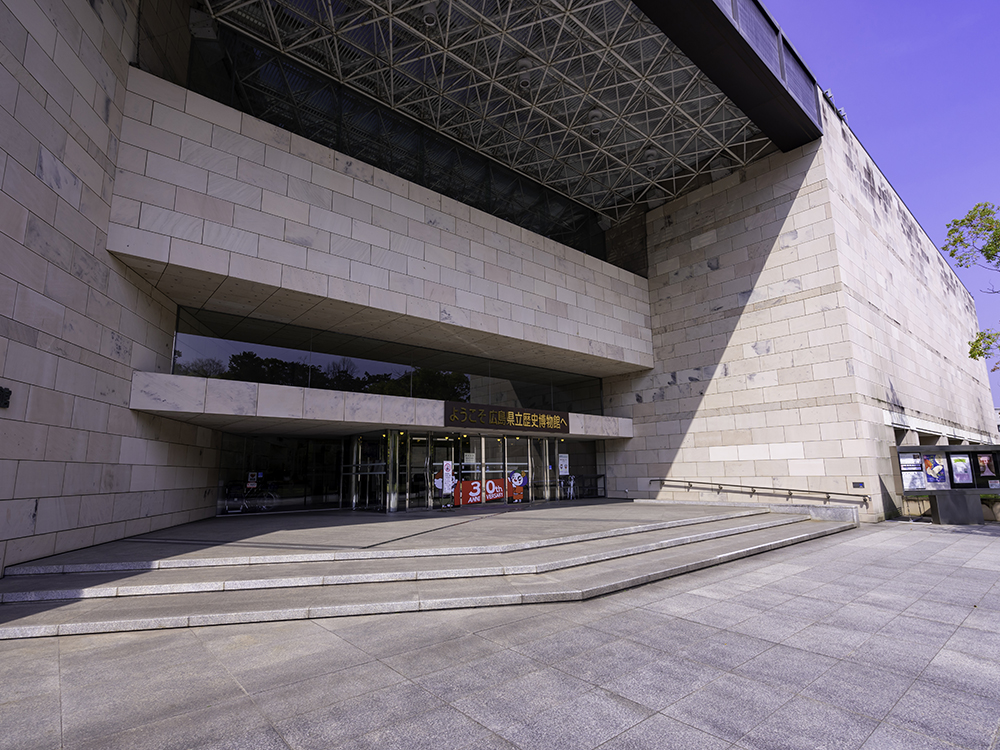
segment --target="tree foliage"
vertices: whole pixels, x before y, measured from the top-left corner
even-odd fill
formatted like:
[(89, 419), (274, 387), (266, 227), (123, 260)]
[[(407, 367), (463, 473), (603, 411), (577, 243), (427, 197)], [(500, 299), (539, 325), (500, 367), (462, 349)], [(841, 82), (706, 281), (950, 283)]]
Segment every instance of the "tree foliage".
[[(175, 361), (174, 374), (219, 378), (241, 381), (398, 396), (457, 401), (469, 401), (471, 389), (469, 378), (463, 373), (429, 370), (420, 367), (389, 373), (379, 373), (358, 375), (356, 362), (346, 357), (328, 364), (325, 369), (303, 362), (283, 360), (275, 357), (263, 358), (251, 350), (230, 356), (228, 366), (216, 359), (197, 359), (188, 364)], [(175, 360), (182, 356), (180, 352), (175, 352)]]
[[(1000, 207), (988, 202), (976, 204), (963, 218), (952, 221), (947, 225), (948, 231), (947, 240), (943, 247), (961, 268), (977, 267), (1000, 272)], [(1000, 354), (1000, 331), (988, 329), (978, 333), (970, 344), (970, 357), (974, 359), (984, 359)], [(992, 283), (989, 289), (983, 290), (989, 293), (1000, 293)], [(1000, 360), (992, 367), (994, 371), (1000, 370)]]

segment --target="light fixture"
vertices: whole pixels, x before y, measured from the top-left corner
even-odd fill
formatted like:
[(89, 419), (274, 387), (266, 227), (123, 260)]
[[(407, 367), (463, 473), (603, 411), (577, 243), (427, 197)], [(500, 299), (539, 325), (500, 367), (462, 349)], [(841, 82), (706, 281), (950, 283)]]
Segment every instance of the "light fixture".
[(648, 174), (652, 175), (655, 170), (655, 163), (660, 155), (656, 149), (652, 148), (648, 148), (643, 154), (643, 159), (646, 163), (646, 170)]
[(438, 24), (437, 3), (435, 2), (428, 2), (423, 5), (421, 10), (423, 23), (429, 29), (435, 28)]
[(533, 61), (528, 58), (522, 58), (517, 61), (518, 79), (518, 86), (522, 91), (526, 91), (530, 87), (531, 83), (530, 75), (534, 65)]
[(590, 135), (593, 139), (599, 137), (602, 131), (601, 123), (605, 116), (604, 112), (598, 108), (594, 108), (589, 113), (588, 118), (590, 130)]

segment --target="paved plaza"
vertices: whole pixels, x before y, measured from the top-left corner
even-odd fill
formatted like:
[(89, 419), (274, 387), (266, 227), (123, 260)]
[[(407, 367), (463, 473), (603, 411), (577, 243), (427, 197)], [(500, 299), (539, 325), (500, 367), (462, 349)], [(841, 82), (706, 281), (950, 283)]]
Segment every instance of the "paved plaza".
[(952, 528), (888, 521), (588, 601), (0, 641), (0, 748), (232, 748), (236, 749), (429, 748), (704, 749), (943, 750), (957, 748), (992, 750), (1000, 745), (1000, 526)]

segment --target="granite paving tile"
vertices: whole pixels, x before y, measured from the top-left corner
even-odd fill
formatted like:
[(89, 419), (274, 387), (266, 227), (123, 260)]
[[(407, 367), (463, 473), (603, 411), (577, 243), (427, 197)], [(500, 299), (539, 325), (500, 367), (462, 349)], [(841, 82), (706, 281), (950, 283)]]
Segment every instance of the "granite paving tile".
[(37, 697), (50, 696), (58, 692), (59, 684), (59, 656), (60, 644), (56, 638), (0, 641), (0, 706)]
[(945, 743), (930, 737), (910, 731), (888, 723), (882, 723), (874, 731), (862, 746), (860, 750), (955, 750), (955, 746), (949, 743)]
[(924, 643), (917, 639), (902, 639), (893, 635), (876, 634), (865, 641), (844, 657), (847, 660), (914, 677), (918, 676), (938, 653), (941, 648), (937, 645)]
[(724, 750), (731, 747), (730, 743), (662, 714), (652, 716), (617, 736), (601, 746), (601, 750), (663, 750), (667, 748), (682, 750)]
[(922, 598), (903, 611), (904, 615), (955, 625), (962, 624), (972, 610), (972, 605), (953, 604)]
[(659, 658), (663, 652), (646, 645), (627, 640), (617, 639), (607, 644), (573, 657), (557, 662), (553, 666), (565, 672), (595, 685), (604, 684), (624, 673), (634, 671)]
[(733, 625), (728, 629), (754, 637), (779, 643), (796, 633), (812, 624), (813, 620), (776, 613), (769, 611), (747, 619)]
[(914, 682), (915, 677), (856, 663), (840, 661), (819, 677), (802, 691), (802, 696), (879, 720), (884, 719)]
[(44, 694), (31, 695), (26, 697), (0, 700), (0, 746), (8, 750), (60, 750), (63, 746), (60, 697), (57, 689)]
[(765, 720), (775, 711), (794, 697), (796, 691), (785, 687), (777, 687), (731, 673), (723, 676), (683, 699), (665, 708), (662, 713), (721, 739), (731, 742), (737, 741)]
[(871, 637), (870, 633), (854, 630), (848, 627), (837, 627), (823, 623), (819, 623), (807, 627), (793, 634), (783, 641), (783, 645), (836, 658), (844, 658)]
[(191, 748), (212, 748), (216, 750), (288, 750), (288, 746), (277, 731), (258, 711), (249, 697), (240, 696), (176, 715), (148, 722), (118, 733), (64, 745), (67, 750), (187, 750)]
[(511, 648), (537, 661), (550, 664), (570, 659), (605, 645), (617, 639), (613, 634), (587, 626), (574, 626), (544, 638), (512, 645)]
[(724, 631), (710, 637), (693, 643), (680, 650), (677, 655), (681, 657), (709, 665), (721, 670), (729, 671), (773, 647), (774, 643), (742, 634), (729, 631)]
[(603, 689), (656, 711), (660, 710), (682, 698), (722, 675), (722, 671), (702, 663), (685, 659), (675, 655), (664, 655), (640, 668), (623, 673), (601, 685)]
[(947, 687), (990, 698), (1000, 703), (1000, 672), (995, 661), (968, 654), (942, 648), (931, 661), (921, 675), (922, 679)]
[(403, 682), (306, 713), (298, 714), (276, 722), (274, 726), (289, 746), (298, 750), (328, 750), (333, 747), (338, 747), (382, 727), (422, 715), (444, 706), (443, 702), (417, 685), (410, 682)]
[(253, 694), (300, 681), (311, 677), (339, 671), (372, 660), (368, 653), (309, 621), (298, 621), (232, 625), (196, 629), (193, 631), (204, 648), (219, 661), (247, 693)]
[(887, 717), (887, 721), (902, 728), (971, 750), (987, 750), (994, 747), (1000, 722), (1000, 711), (996, 700), (945, 687), (923, 679), (916, 680), (894, 707)]
[(511, 650), (501, 650), (484, 657), (446, 668), (428, 675), (421, 676), (416, 680), (425, 690), (448, 702), (453, 702), (465, 696), (482, 691), (492, 685), (502, 683), (544, 668), (541, 664), (523, 655)]
[[(66, 663), (61, 670), (61, 706), (63, 742), (72, 744), (120, 733), (154, 721), (189, 712), (211, 704), (235, 699), (245, 693), (215, 657), (189, 639), (179, 639), (177, 644), (148, 651), (131, 651), (125, 656), (101, 659), (93, 652), (86, 659), (78, 656), (73, 667)], [(119, 634), (118, 643), (130, 637), (141, 643), (145, 633)]]
[(638, 724), (651, 715), (651, 711), (619, 696), (600, 690), (593, 690), (565, 703), (560, 704), (508, 727), (498, 733), (518, 747), (528, 749), (538, 748), (588, 750), (596, 747)]
[(874, 720), (827, 704), (817, 703), (801, 697), (797, 697), (780, 707), (752, 730), (737, 743), (738, 748), (749, 750), (787, 750), (791, 748), (822, 748), (826, 750), (855, 750), (861, 747), (879, 724)]
[(341, 745), (344, 750), (437, 750), (443, 745), (456, 748), (464, 748), (476, 742), (490, 741), (493, 733), (450, 706), (443, 706), (431, 710), (423, 714), (385, 725)]
[(500, 644), (476, 634), (466, 634), (410, 651), (383, 658), (384, 663), (407, 678), (413, 679), (470, 661), (484, 658), (503, 649)]
[(312, 712), (354, 697), (377, 691), (404, 681), (405, 677), (377, 660), (307, 678), (255, 693), (252, 700), (273, 723), (291, 716)]
[(800, 690), (810, 684), (837, 663), (836, 659), (816, 653), (779, 644), (734, 669), (734, 673), (776, 686)]
[(545, 668), (525, 674), (457, 699), (452, 702), (454, 707), (492, 731), (499, 731), (557, 705), (567, 702), (594, 689), (591, 684), (555, 669)]
[(981, 630), (969, 627), (959, 627), (945, 645), (945, 648), (1000, 663), (1000, 633)]

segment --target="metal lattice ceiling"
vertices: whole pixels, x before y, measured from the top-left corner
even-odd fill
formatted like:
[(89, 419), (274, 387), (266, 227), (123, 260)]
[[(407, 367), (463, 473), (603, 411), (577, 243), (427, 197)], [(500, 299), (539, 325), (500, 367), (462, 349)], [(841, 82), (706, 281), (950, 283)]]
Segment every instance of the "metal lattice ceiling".
[[(260, 44), (388, 107), (617, 223), (640, 201), (676, 197), (691, 188), (744, 166), (772, 148), (770, 140), (628, 0), (371, 0), (209, 0), (209, 12), (218, 21)], [(307, 107), (316, 87), (285, 80), (298, 106)]]

